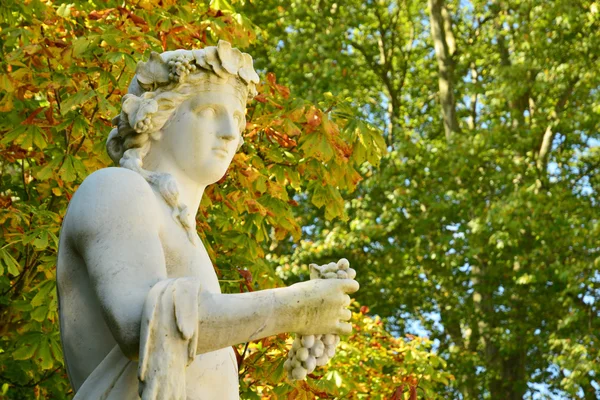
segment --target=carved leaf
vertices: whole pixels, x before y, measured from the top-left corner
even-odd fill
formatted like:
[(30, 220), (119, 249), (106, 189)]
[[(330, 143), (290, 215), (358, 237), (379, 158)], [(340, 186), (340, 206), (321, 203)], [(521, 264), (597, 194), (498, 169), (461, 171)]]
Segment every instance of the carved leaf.
[(248, 84), (253, 83), (258, 84), (260, 80), (258, 75), (253, 67), (253, 60), (251, 56), (246, 53), (242, 53), (242, 68), (240, 68), (238, 73), (241, 79)]
[(147, 62), (140, 62), (137, 64), (136, 73), (137, 79), (141, 86), (146, 89), (155, 87), (169, 82), (169, 70), (167, 65), (158, 53), (152, 51), (150, 58)]
[(205, 54), (205, 61), (210, 65), (212, 69), (219, 77), (223, 78), (227, 78), (227, 72), (222, 66), (217, 52), (217, 48), (213, 46), (204, 48)]
[(223, 68), (228, 72), (233, 75), (237, 75), (238, 71), (243, 63), (243, 57), (241, 51), (236, 48), (232, 48), (231, 44), (227, 41), (219, 40), (217, 47), (217, 52)]
[(191, 50), (197, 65), (202, 68), (207, 70), (211, 70), (211, 69), (210, 65), (206, 62), (205, 55), (205, 51), (204, 49), (201, 49), (197, 50)]

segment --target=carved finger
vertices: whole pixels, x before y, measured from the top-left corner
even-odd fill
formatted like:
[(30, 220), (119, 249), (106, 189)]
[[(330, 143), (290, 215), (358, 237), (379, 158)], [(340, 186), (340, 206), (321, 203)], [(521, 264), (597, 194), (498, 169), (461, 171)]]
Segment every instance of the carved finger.
[(352, 325), (351, 323), (343, 322), (338, 322), (337, 327), (337, 333), (341, 335), (348, 335), (352, 333)]
[(352, 317), (352, 312), (349, 310), (344, 308), (344, 309), (341, 310), (340, 315), (340, 319), (344, 321), (349, 321)]
[(358, 282), (354, 280), (350, 279), (341, 279), (338, 281), (342, 282), (342, 288), (344, 292), (350, 294), (355, 292), (359, 290), (360, 286)]
[(351, 300), (350, 296), (346, 295), (344, 297), (343, 304), (342, 302), (343, 307), (348, 307), (350, 305), (351, 301)]

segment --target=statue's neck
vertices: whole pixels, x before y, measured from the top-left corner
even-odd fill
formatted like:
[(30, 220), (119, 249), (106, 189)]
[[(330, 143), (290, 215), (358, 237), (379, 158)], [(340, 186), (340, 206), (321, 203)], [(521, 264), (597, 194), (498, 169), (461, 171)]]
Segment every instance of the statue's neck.
[(177, 173), (172, 171), (160, 169), (158, 172), (168, 173), (172, 175), (176, 182), (179, 190), (179, 202), (188, 207), (190, 217), (194, 220), (190, 222), (195, 226), (195, 218), (206, 187), (206, 185), (201, 185), (190, 179), (185, 174)]
[(195, 227), (195, 218), (204, 192), (207, 185), (199, 183), (191, 178), (185, 173), (167, 157), (158, 157), (151, 151), (144, 159), (143, 168), (155, 172), (170, 174), (175, 180), (179, 194), (179, 203), (188, 207), (189, 215), (192, 220), (191, 222)]

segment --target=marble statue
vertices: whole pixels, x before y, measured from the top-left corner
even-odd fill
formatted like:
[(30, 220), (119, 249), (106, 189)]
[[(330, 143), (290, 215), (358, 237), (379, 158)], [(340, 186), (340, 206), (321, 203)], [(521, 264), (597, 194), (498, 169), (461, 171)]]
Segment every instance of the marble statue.
[(225, 173), (236, 151), (242, 144), (246, 102), (255, 95), (258, 78), (250, 56), (221, 41), (217, 45), (198, 50), (180, 50), (151, 55), (147, 62), (140, 62), (128, 91), (122, 101), (122, 110), (107, 141), (107, 151), (120, 168), (106, 168), (95, 172), (84, 181), (71, 200), (61, 231), (57, 272), (61, 334), (68, 374), (78, 400), (117, 399), (239, 399), (237, 362), (231, 345), (286, 332), (296, 332), (302, 335), (351, 333), (349, 295), (359, 289), (354, 279), (317, 279), (295, 284), (289, 287), (238, 294), (223, 294), (206, 249), (196, 233), (195, 215), (206, 187), (218, 181)]

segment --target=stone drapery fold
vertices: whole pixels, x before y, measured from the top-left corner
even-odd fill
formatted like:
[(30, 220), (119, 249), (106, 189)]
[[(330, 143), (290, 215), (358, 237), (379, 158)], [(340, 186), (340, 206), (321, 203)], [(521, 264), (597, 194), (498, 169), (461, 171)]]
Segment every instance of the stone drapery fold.
[(194, 278), (179, 278), (162, 281), (153, 286), (146, 299), (142, 315), (140, 338), (140, 353), (138, 369), (139, 393), (142, 400), (169, 399), (177, 400), (186, 398), (186, 377), (185, 368), (195, 359), (198, 337), (198, 299), (200, 287), (199, 279)]
[(201, 282), (196, 278), (178, 278), (161, 281), (153, 286), (147, 296), (144, 306), (141, 320), (139, 362), (128, 359), (117, 344), (88, 377), (75, 396), (73, 400), (151, 400), (167, 399), (186, 400), (186, 368), (195, 360), (198, 337), (198, 300)]

